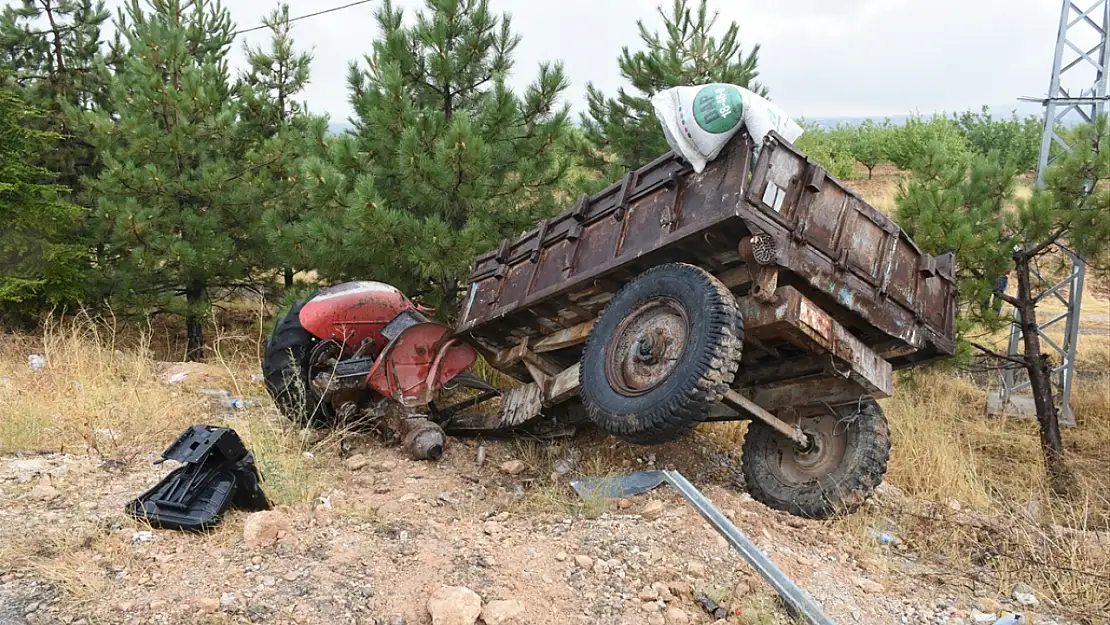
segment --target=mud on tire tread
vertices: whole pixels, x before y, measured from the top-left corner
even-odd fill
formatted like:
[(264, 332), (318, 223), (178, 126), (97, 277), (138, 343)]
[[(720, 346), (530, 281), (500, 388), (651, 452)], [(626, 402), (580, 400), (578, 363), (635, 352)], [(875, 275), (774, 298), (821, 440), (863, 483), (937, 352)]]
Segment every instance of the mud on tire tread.
[[(590, 334), (581, 360), (580, 381), (582, 401), (592, 422), (610, 434), (637, 445), (657, 445), (676, 440), (702, 421), (708, 412), (727, 392), (736, 373), (742, 353), (743, 321), (734, 296), (725, 285), (701, 268), (689, 264), (673, 263), (657, 266), (644, 272), (622, 288), (610, 301)], [(611, 388), (605, 372), (607, 342), (626, 314), (641, 302), (656, 296), (666, 296), (678, 300), (686, 310), (692, 328), (681, 361), (662, 385), (631, 401)], [(699, 323), (705, 328), (699, 332)]]
[(317, 339), (303, 328), (299, 320), (299, 313), (312, 296), (304, 300), (296, 302), (289, 312), (279, 320), (266, 343), (262, 363), (262, 371), (267, 390), (279, 409), (285, 416), (298, 425), (318, 427), (327, 424), (329, 417), (326, 408), (318, 402), (308, 383), (308, 360)]
[(781, 435), (762, 422), (752, 420), (743, 443), (742, 470), (748, 492), (756, 500), (772, 508), (805, 518), (825, 519), (841, 514), (848, 514), (859, 508), (881, 482), (886, 472), (891, 450), (891, 443), (888, 424), (881, 407), (873, 400), (868, 399), (858, 404), (840, 407), (836, 409), (847, 428), (848, 439), (844, 457), (836, 468), (827, 476), (799, 485), (784, 484), (770, 469), (769, 464), (777, 453)]

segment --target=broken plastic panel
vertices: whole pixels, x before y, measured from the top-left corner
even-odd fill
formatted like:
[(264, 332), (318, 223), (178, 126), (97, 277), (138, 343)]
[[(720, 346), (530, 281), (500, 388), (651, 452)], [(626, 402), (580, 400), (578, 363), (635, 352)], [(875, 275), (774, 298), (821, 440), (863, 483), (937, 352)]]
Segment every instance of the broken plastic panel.
[(181, 434), (164, 452), (156, 464), (169, 460), (186, 463), (174, 470), (155, 486), (126, 506), (127, 515), (145, 520), (153, 527), (191, 531), (204, 531), (216, 525), (225, 511), (231, 507), (253, 511), (269, 509), (270, 504), (261, 487), (259, 474), (251, 454), (233, 429), (204, 425), (194, 425)]

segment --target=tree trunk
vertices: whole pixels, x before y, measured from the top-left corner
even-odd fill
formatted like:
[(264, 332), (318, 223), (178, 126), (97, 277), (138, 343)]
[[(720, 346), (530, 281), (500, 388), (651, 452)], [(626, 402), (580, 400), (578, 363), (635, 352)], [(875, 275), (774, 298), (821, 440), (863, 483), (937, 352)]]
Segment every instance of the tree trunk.
[(874, 167), (872, 166), (873, 167), (868, 167), (868, 180), (871, 180), (873, 176), (873, 171)]
[(1065, 461), (1057, 411), (1051, 383), (1051, 365), (1047, 355), (1042, 353), (1030, 276), (1030, 259), (1024, 254), (1019, 254), (1015, 256), (1017, 284), (1017, 305), (1024, 343), (1024, 356), (1040, 428), (1041, 445), (1051, 490), (1057, 495), (1068, 496), (1076, 492), (1075, 479)]
[(442, 301), (437, 310), (436, 317), (441, 320), (448, 321), (453, 321), (458, 310), (458, 283), (452, 279), (440, 280), (440, 286), (442, 290)]
[(204, 347), (203, 324), (204, 316), (200, 309), (204, 296), (204, 288), (203, 283), (196, 282), (188, 284), (186, 290), (187, 311), (186, 315), (187, 337), (187, 347), (186, 360), (195, 362), (204, 360)]
[(291, 289), (294, 284), (294, 270), (290, 267), (285, 267), (284, 270), (284, 285), (286, 290)]

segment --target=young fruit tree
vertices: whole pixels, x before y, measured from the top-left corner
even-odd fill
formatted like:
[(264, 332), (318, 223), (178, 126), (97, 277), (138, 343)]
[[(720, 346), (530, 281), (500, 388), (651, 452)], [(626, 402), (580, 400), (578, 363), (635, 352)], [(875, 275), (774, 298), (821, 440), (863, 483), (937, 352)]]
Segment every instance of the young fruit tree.
[[(1057, 411), (1050, 378), (1052, 364), (1042, 351), (1038, 327), (1037, 297), (1032, 270), (1062, 246), (1095, 266), (1104, 268), (1110, 245), (1110, 191), (1105, 183), (1110, 179), (1110, 131), (1105, 118), (1076, 130), (1077, 146), (1046, 171), (1045, 184), (1026, 201), (1014, 201), (1015, 173), (1013, 165), (984, 155), (954, 156), (939, 142), (930, 143), (909, 181), (898, 193), (896, 219), (912, 238), (930, 254), (955, 250), (961, 307), (961, 334), (967, 345), (1004, 366), (1020, 368), (1028, 374), (1035, 403), (1045, 464), (1052, 491), (1063, 496), (1075, 492), (1075, 483), (1064, 456)], [(1024, 338), (1023, 353), (1015, 357), (1001, 352), (987, 340), (1006, 325), (990, 302), (993, 296), (1014, 307)], [(1016, 279), (1016, 294), (1007, 294), (999, 283), (1011, 271)]]
[(851, 132), (850, 142), (850, 151), (853, 157), (868, 170), (868, 180), (872, 179), (874, 168), (880, 163), (886, 160), (887, 148), (892, 132), (889, 120), (877, 125), (872, 119), (867, 119)]
[(203, 357), (203, 329), (214, 299), (230, 289), (250, 282), (260, 263), (259, 222), (260, 202), (245, 176), (245, 147), (237, 130), (238, 109), (228, 84), (227, 53), (233, 39), (230, 14), (217, 3), (206, 0), (150, 0), (146, 11), (138, 0), (130, 0), (117, 23), (128, 47), (111, 83), (108, 112), (95, 111), (85, 116), (90, 138), (104, 162), (102, 173), (87, 182), (91, 193), (97, 197), (96, 216), (106, 231), (104, 279), (111, 289), (107, 294), (122, 309), (178, 315), (185, 318), (188, 338), (187, 357), (194, 360)]
[(510, 18), (492, 13), (487, 0), (426, 0), (424, 9), (409, 21), (386, 0), (375, 14), (381, 33), (363, 67), (352, 63), (349, 80), (354, 113), (355, 132), (334, 143), (327, 158), (312, 159), (303, 173), (313, 186), (310, 254), (320, 275), (331, 280), (372, 279), (390, 283), (441, 308), (441, 316), (455, 313), (458, 292), (476, 254), (520, 234), (558, 210), (553, 192), (565, 177), (569, 162), (562, 149), (569, 136), (569, 109), (559, 101), (567, 85), (561, 65), (541, 63), (536, 80), (519, 95), (507, 83), (519, 37), (513, 34)]
[(958, 116), (954, 115), (953, 119), (966, 138), (969, 148), (976, 153), (1002, 159), (1010, 159), (1021, 174), (1035, 170), (1040, 150), (1043, 131), (1043, 120), (1036, 116), (1031, 115), (1020, 119), (1015, 110), (1009, 118), (994, 118), (984, 105), (979, 112), (966, 111)]
[(587, 88), (588, 111), (581, 116), (582, 127), (593, 148), (592, 166), (602, 168), (610, 156), (615, 159), (611, 174), (621, 175), (625, 170), (638, 168), (668, 151), (669, 147), (661, 130), (650, 100), (656, 94), (671, 87), (718, 82), (733, 84), (766, 95), (767, 90), (756, 81), (760, 47), (756, 45), (745, 55), (738, 38), (739, 26), (733, 21), (720, 34), (715, 34), (719, 14), (709, 12), (707, 0), (674, 0), (669, 12), (661, 6), (657, 9), (663, 21), (664, 33), (649, 32), (642, 20), (638, 21), (639, 34), (644, 49), (634, 53), (626, 46), (618, 60), (621, 76), (631, 84), (632, 92), (619, 87), (616, 98), (608, 97), (590, 83)]

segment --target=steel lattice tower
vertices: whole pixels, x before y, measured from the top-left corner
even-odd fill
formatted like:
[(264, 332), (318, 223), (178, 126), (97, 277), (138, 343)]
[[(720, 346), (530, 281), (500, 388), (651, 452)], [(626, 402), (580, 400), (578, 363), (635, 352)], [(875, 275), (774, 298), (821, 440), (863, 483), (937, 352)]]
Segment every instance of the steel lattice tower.
[[(1075, 122), (1090, 122), (1105, 111), (1107, 100), (1107, 78), (1110, 73), (1110, 49), (1107, 44), (1107, 34), (1110, 30), (1110, 0), (1098, 0), (1085, 10), (1071, 0), (1063, 0), (1049, 90), (1046, 98), (1021, 98), (1027, 101), (1041, 102), (1045, 107), (1045, 121), (1036, 177), (1036, 186), (1042, 186), (1046, 169), (1050, 165), (1053, 146), (1069, 151), (1073, 148), (1056, 132), (1059, 127)], [(1034, 265), (1032, 277), (1036, 286), (1044, 289), (1037, 298), (1037, 303), (1054, 298), (1065, 305), (1066, 311), (1041, 322), (1037, 330), (1042, 342), (1059, 355), (1059, 364), (1053, 371), (1052, 382), (1062, 425), (1075, 425), (1075, 418), (1069, 401), (1075, 372), (1076, 346), (1079, 333), (1080, 311), (1086, 269), (1083, 260), (1065, 248), (1060, 248), (1072, 261), (1071, 273), (1059, 282), (1049, 281)], [(1032, 398), (1020, 394), (1030, 386), (1027, 377), (1018, 378), (1012, 369), (1004, 373), (999, 394), (988, 403), (991, 412), (1010, 412), (1020, 415), (1036, 416)], [(1009, 344), (1009, 355), (1021, 355), (1022, 332), (1015, 313)], [(1064, 340), (1059, 344), (1047, 335), (1047, 329), (1057, 327), (1062, 322), (1064, 326)]]

